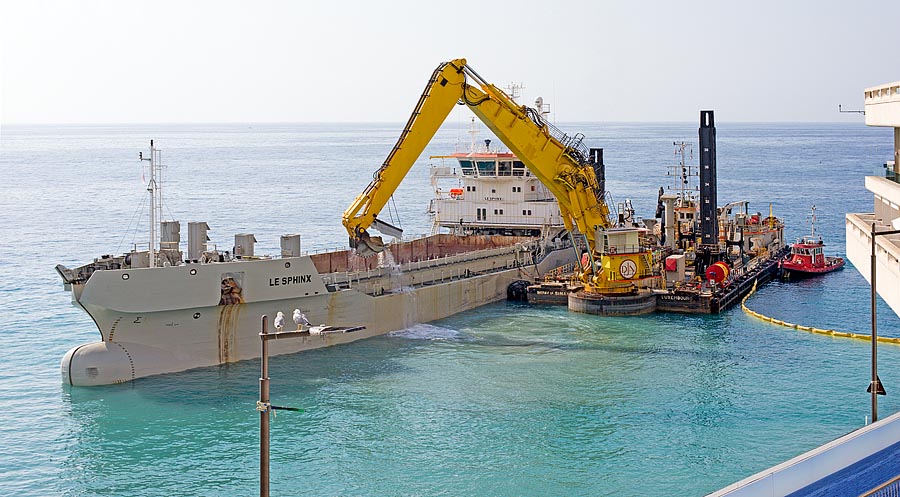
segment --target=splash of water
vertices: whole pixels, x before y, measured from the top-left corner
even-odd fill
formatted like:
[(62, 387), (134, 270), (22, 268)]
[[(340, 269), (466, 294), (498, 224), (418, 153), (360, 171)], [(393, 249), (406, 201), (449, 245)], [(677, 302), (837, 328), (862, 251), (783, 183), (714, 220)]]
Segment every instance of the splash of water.
[(438, 341), (459, 339), (462, 333), (458, 330), (429, 324), (416, 324), (407, 328), (389, 333), (388, 336), (417, 340), (431, 340)]
[(379, 266), (383, 267), (389, 270), (389, 287), (391, 293), (398, 293), (405, 290), (410, 291), (402, 286), (403, 280), (403, 275), (401, 265), (395, 262), (391, 249), (387, 249), (378, 254), (379, 262)]

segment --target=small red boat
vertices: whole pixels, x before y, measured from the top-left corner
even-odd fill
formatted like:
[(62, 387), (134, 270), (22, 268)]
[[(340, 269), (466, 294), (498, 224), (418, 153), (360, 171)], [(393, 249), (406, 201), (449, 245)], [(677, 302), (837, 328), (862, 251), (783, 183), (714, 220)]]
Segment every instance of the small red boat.
[(823, 252), (824, 245), (821, 236), (817, 235), (815, 229), (815, 206), (813, 206), (811, 220), (812, 227), (811, 234), (801, 237), (798, 242), (791, 245), (791, 252), (779, 264), (782, 278), (786, 280), (805, 278), (822, 274), (841, 269), (846, 261), (840, 257), (826, 257)]

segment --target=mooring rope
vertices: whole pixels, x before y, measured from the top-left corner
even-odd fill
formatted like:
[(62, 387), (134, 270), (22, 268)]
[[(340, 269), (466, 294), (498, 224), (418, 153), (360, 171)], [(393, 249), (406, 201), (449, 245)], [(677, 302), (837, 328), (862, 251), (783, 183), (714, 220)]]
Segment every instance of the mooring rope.
[[(744, 298), (741, 303), (743, 311), (763, 321), (789, 328), (817, 334), (839, 337), (871, 341), (871, 335), (849, 332), (838, 331), (833, 329), (823, 329), (796, 324), (769, 317), (750, 309), (746, 306), (746, 302), (756, 291), (757, 282), (755, 281), (752, 289)], [(876, 341), (884, 343), (900, 344), (900, 338), (878, 336)]]

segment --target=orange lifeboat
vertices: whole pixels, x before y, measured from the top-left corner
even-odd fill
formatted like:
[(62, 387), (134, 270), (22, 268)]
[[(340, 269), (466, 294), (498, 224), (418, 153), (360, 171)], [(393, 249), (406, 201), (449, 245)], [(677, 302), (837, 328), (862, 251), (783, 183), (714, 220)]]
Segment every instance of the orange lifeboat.
[(453, 198), (461, 198), (463, 195), (463, 189), (459, 188), (454, 188), (450, 189), (450, 197)]

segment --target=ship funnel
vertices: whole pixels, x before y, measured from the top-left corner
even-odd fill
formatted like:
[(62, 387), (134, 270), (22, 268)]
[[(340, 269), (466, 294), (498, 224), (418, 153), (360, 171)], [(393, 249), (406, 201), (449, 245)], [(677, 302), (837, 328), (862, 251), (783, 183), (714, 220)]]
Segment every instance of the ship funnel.
[(207, 251), (207, 242), (209, 239), (207, 233), (210, 228), (206, 222), (188, 222), (188, 259), (194, 261), (201, 259), (202, 255)]
[(248, 257), (254, 256), (254, 245), (257, 241), (255, 238), (254, 234), (243, 233), (241, 234), (236, 234), (234, 238), (234, 248), (233, 252), (235, 256)]
[(301, 235), (297, 234), (287, 234), (281, 236), (281, 257), (299, 257), (301, 254)]

